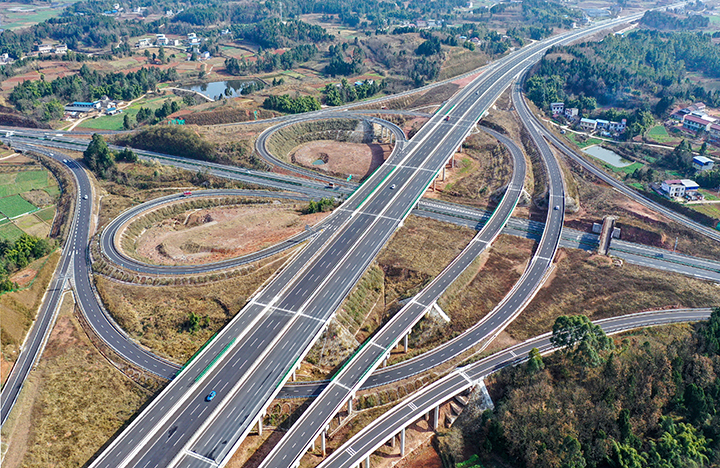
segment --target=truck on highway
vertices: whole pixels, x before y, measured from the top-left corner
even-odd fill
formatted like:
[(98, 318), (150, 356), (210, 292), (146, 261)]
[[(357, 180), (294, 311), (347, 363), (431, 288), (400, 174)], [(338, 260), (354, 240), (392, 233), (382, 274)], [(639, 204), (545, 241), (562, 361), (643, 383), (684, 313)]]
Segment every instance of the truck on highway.
[(449, 115), (446, 115), (444, 120), (447, 121), (449, 121), (450, 120)]
[(182, 195), (183, 197), (187, 197), (192, 195), (192, 192), (190, 191), (184, 191)]

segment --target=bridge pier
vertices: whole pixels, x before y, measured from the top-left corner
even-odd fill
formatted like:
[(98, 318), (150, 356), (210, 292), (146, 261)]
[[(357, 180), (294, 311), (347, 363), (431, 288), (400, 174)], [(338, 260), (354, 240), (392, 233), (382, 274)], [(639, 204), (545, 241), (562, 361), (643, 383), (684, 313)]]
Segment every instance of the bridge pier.
[(354, 396), (352, 394), (349, 399), (347, 404), (348, 410), (348, 416), (350, 416), (353, 411), (353, 400)]
[(406, 354), (409, 350), (408, 340), (409, 338), (409, 333), (404, 336), (404, 350)]
[(406, 430), (404, 427), (401, 431), (400, 436), (400, 453), (401, 457), (404, 457), (405, 455), (406, 440), (405, 435)]
[(439, 411), (440, 407), (436, 406), (433, 410), (433, 423), (432, 421), (433, 430), (437, 430), (439, 426)]
[(322, 457), (325, 458), (326, 456), (326, 432), (324, 429), (321, 434), (321, 447)]
[(263, 428), (263, 416), (261, 415), (257, 422), (258, 430), (258, 436), (262, 436)]
[(370, 456), (368, 455), (365, 460), (365, 468), (370, 468)]

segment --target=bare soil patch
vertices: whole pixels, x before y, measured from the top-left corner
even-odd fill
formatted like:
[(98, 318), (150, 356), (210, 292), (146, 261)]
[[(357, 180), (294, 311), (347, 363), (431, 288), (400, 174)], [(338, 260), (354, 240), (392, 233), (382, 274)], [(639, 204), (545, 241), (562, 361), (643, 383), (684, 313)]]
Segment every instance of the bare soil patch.
[(37, 274), (37, 270), (30, 268), (26, 268), (14, 274), (10, 277), (10, 281), (17, 283), (18, 287), (24, 287), (28, 285)]
[(387, 144), (371, 143), (367, 144), (363, 143), (338, 142), (329, 140), (322, 140), (304, 144), (295, 149), (290, 156), (293, 163), (315, 170), (336, 174), (351, 175), (355, 178), (363, 178), (370, 175), (374, 170), (382, 164), (392, 151), (392, 146)]
[(314, 225), (326, 217), (329, 213), (301, 214), (301, 205), (294, 203), (264, 203), (226, 207), (219, 207), (190, 211), (165, 220), (145, 231), (135, 242), (137, 255), (146, 262), (157, 264), (195, 264), (213, 262), (257, 251), (286, 239), (302, 231), (306, 225)]

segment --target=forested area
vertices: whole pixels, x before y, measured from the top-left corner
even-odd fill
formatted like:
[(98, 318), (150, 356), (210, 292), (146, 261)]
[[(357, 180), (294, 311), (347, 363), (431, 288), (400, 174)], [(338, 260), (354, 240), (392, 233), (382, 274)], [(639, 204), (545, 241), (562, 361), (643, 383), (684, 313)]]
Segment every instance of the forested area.
[[(694, 72), (710, 78), (720, 78), (720, 51), (709, 34), (682, 32), (669, 33), (645, 30), (630, 32), (624, 36), (609, 35), (600, 42), (592, 42), (569, 46), (552, 48), (535, 68), (532, 76), (526, 83), (527, 96), (539, 107), (548, 109), (551, 102), (564, 101), (567, 107), (577, 107), (589, 113), (598, 105), (633, 110), (631, 117), (639, 112), (651, 112), (660, 118), (666, 117), (676, 100), (699, 100), (712, 107), (720, 107), (720, 92), (709, 90), (688, 80), (688, 72)], [(637, 134), (641, 128), (629, 134)]]
[(43, 80), (25, 81), (15, 86), (7, 99), (21, 112), (31, 112), (39, 108), (44, 109), (45, 115), (41, 117), (42, 121), (62, 117), (63, 105), (60, 101), (93, 101), (105, 96), (117, 100), (127, 101), (138, 98), (148, 91), (155, 89), (158, 83), (177, 80), (177, 71), (173, 68), (166, 69), (156, 68), (142, 68), (136, 72), (122, 73), (102, 73), (91, 69), (84, 64), (78, 74), (57, 78), (49, 82)]
[(340, 85), (332, 84), (326, 85), (323, 91), (325, 103), (331, 106), (338, 106), (347, 103), (368, 98), (378, 93), (386, 87), (385, 81), (379, 83), (366, 81), (356, 85), (350, 85), (347, 79), (342, 78)]
[(710, 320), (689, 327), (666, 330), (631, 333), (624, 338), (612, 340), (584, 317), (560, 317), (553, 329), (553, 342), (564, 349), (544, 358), (534, 349), (526, 363), (499, 372), (491, 385), (496, 409), (463, 416), (450, 431), (439, 436), (438, 443), (445, 461), (452, 464), (458, 461), (464, 447), (478, 454), (478, 461), (501, 460), (513, 466), (579, 468), (583, 467), (650, 468), (717, 466), (720, 460), (720, 308), (716, 308)]
[(225, 65), (226, 71), (232, 75), (239, 76), (257, 73), (267, 73), (281, 68), (287, 70), (314, 58), (318, 53), (317, 47), (313, 44), (301, 44), (283, 52), (282, 54), (276, 54), (266, 51), (261, 55), (258, 55), (255, 61), (247, 61), (243, 56), (240, 60), (231, 57), (225, 60)]

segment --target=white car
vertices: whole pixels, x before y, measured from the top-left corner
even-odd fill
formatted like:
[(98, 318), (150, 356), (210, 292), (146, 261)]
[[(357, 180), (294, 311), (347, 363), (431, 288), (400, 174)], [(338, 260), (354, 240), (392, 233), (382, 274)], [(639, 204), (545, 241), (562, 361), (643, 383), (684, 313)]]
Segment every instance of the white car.
[(85, 200), (88, 200), (88, 195), (87, 194), (83, 196), (84, 201)]

